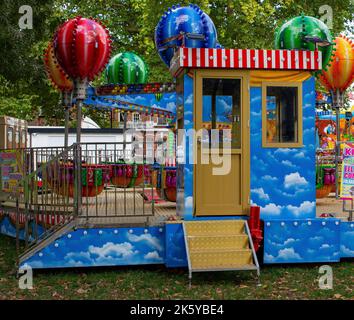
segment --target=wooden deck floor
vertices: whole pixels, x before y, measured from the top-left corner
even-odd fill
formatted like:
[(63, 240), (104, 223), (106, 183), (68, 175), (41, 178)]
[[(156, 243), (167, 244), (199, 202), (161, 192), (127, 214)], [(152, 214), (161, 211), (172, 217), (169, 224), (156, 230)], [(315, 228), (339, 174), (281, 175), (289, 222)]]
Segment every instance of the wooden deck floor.
[[(316, 213), (317, 217), (321, 217), (319, 216), (324, 213), (329, 213), (333, 215), (333, 216), (342, 220), (343, 221), (348, 221), (349, 216), (349, 212), (343, 212), (343, 201), (340, 199), (336, 199), (334, 193), (331, 193), (328, 197), (317, 199), (316, 204)], [(349, 206), (349, 203), (346, 205)]]
[(176, 216), (176, 203), (165, 201), (153, 204), (145, 201), (142, 195), (143, 189), (120, 189), (116, 188), (105, 190), (96, 197), (89, 197), (83, 198), (82, 207), (81, 223), (86, 224), (110, 225), (125, 224), (142, 224), (140, 223), (155, 224)]
[(166, 201), (152, 204), (145, 201), (142, 195), (143, 189), (109, 189), (103, 191), (101, 194), (95, 197), (84, 197), (82, 201), (82, 214), (86, 216), (104, 217), (107, 216), (129, 216), (133, 215), (146, 216), (157, 214), (161, 216), (168, 216), (172, 214), (175, 214), (176, 204), (171, 202)]
[[(176, 203), (167, 201), (152, 204), (145, 201), (142, 195), (144, 189), (140, 188), (117, 188), (111, 187), (104, 190), (98, 195), (94, 197), (83, 197), (81, 214), (77, 221), (79, 225), (98, 226), (105, 225), (103, 226), (133, 225), (153, 225), (160, 224), (165, 221), (172, 218), (177, 219), (176, 214)], [(39, 195), (33, 200), (35, 204), (31, 206), (30, 210), (39, 211), (44, 211), (50, 214), (61, 215), (72, 215), (74, 208), (73, 201), (70, 197), (70, 203), (63, 204), (69, 199), (54, 193), (50, 193), (46, 195)], [(11, 201), (2, 202), (2, 206), (9, 207), (15, 207), (15, 202)], [(20, 210), (24, 212), (24, 204), (20, 202)], [(153, 189), (149, 188), (150, 192)]]

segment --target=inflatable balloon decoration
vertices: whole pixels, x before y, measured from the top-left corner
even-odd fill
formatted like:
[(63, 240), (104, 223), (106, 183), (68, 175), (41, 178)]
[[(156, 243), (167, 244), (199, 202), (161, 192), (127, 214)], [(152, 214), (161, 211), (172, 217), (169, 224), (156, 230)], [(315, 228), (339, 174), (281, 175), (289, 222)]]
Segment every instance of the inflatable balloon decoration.
[(103, 71), (109, 59), (111, 51), (111, 41), (108, 32), (104, 26), (96, 20), (79, 17), (67, 21), (59, 27), (54, 37), (54, 46), (55, 54), (60, 64), (66, 73), (74, 80), (75, 86), (75, 97), (77, 101), (77, 143), (81, 143), (81, 112), (83, 100), (86, 98), (86, 89), (89, 81), (93, 80), (97, 75)]
[(344, 36), (340, 35), (334, 40), (335, 44), (335, 53), (333, 61), (329, 65), (327, 69), (322, 71), (318, 76), (318, 79), (323, 86), (330, 92), (335, 92), (338, 90), (341, 92), (345, 91), (354, 81), (354, 45), (352, 41)]
[(111, 58), (106, 68), (105, 74), (107, 83), (110, 84), (144, 84), (148, 81), (149, 70), (147, 65), (143, 59), (138, 55), (133, 52), (123, 52), (118, 54)]
[(333, 46), (331, 33), (326, 25), (320, 20), (313, 17), (301, 15), (290, 20), (281, 26), (275, 33), (275, 49), (288, 49), (309, 50), (313, 51), (317, 49), (322, 52), (322, 67), (325, 68), (332, 58), (332, 52)]
[(44, 62), (47, 75), (51, 82), (53, 87), (62, 92), (62, 104), (65, 110), (65, 124), (64, 147), (67, 148), (68, 146), (68, 138), (69, 116), (69, 110), (72, 104), (72, 94), (74, 86), (73, 82), (70, 78), (65, 72), (60, 65), (54, 54), (54, 50), (52, 42), (50, 42), (47, 47), (44, 53)]
[(54, 51), (53, 45), (50, 41), (44, 53), (44, 62), (46, 71), (49, 78), (51, 82), (53, 87), (63, 92), (71, 92), (73, 89), (73, 82), (70, 78), (65, 72), (60, 65), (58, 61), (55, 56)]
[[(343, 103), (344, 91), (353, 83), (354, 77), (354, 46), (352, 42), (344, 36), (340, 36), (335, 39), (335, 52), (333, 61), (329, 64), (327, 69), (322, 71), (318, 76), (318, 79), (323, 86), (331, 92), (333, 106), (335, 107), (336, 113), (336, 128), (338, 128), (337, 132), (336, 140), (341, 141), (340, 132), (340, 108)], [(339, 173), (338, 165), (340, 153), (340, 148), (338, 145), (336, 149), (335, 170), (335, 177), (339, 178), (338, 171)], [(338, 197), (339, 179), (336, 179), (336, 197)]]
[(164, 63), (169, 67), (176, 48), (183, 46), (193, 48), (215, 48), (221, 46), (217, 41), (217, 34), (215, 26), (209, 16), (205, 13), (196, 5), (190, 5), (186, 7), (174, 6), (166, 11), (160, 20), (155, 30), (155, 44), (159, 54)]

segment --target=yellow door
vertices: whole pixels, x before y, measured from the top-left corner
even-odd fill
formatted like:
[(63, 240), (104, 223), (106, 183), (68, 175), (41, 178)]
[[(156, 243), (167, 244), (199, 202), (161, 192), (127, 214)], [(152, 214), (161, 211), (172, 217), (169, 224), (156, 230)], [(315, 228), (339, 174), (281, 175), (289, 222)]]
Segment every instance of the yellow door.
[(250, 186), (249, 179), (249, 93), (248, 72), (243, 72), (231, 70), (196, 70), (195, 75), (195, 127), (197, 134), (195, 151), (197, 155), (195, 166), (195, 215), (200, 216), (248, 215)]

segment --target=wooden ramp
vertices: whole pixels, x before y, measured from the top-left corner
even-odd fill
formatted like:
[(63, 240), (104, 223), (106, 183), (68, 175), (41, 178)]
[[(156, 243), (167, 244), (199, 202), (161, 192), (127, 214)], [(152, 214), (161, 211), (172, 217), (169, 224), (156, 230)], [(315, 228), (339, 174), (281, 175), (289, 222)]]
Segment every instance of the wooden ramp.
[(189, 271), (189, 280), (191, 281), (193, 272), (220, 271), (247, 270), (255, 270), (259, 279), (260, 271), (258, 261), (253, 245), (247, 222), (244, 220), (209, 220), (207, 221), (189, 221), (183, 223), (184, 232)]

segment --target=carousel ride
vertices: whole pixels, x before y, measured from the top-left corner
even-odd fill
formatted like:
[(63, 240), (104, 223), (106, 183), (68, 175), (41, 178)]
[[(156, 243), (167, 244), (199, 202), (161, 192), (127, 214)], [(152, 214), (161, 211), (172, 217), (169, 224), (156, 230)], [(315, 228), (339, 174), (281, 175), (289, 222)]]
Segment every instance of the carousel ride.
[[(147, 105), (130, 99), (135, 93), (151, 95), (157, 100), (173, 90), (173, 85), (147, 84), (147, 70), (140, 73), (141, 61), (131, 53), (120, 54), (107, 69), (109, 76), (108, 84), (87, 90), (88, 84), (104, 67), (109, 58), (110, 42), (105, 30), (95, 21), (78, 17), (65, 23), (58, 31), (53, 45), (55, 56), (69, 78), (73, 79), (74, 90), (72, 102), (77, 107), (77, 144), (73, 145), (75, 163), (68, 158), (48, 162), (42, 178), (51, 184), (54, 193), (67, 192), (73, 200), (72, 213), (64, 216), (72, 219), (49, 230), (31, 247), (19, 256), (19, 266), (28, 265), (35, 268), (59, 268), (83, 266), (162, 264), (172, 268), (188, 266), (190, 280), (194, 271), (255, 270), (259, 276), (259, 266), (256, 251), (263, 255), (264, 264), (339, 262), (341, 258), (351, 256), (353, 240), (345, 234), (352, 234), (353, 222), (316, 217), (316, 206), (314, 178), (314, 134), (304, 135), (300, 148), (293, 148), (294, 153), (283, 157), (289, 161), (308, 152), (307, 156), (297, 162), (302, 174), (301, 179), (310, 185), (305, 194), (298, 196), (296, 185), (290, 200), (276, 194), (282, 186), (279, 182), (294, 174), (289, 168), (280, 173), (279, 165), (267, 159), (276, 148), (264, 148), (261, 143), (261, 115), (251, 117), (250, 134), (256, 134), (259, 140), (242, 135), (243, 141), (257, 152), (274, 176), (275, 182), (259, 185), (270, 196), (262, 197), (254, 193), (242, 198), (245, 208), (229, 208), (224, 204), (240, 202), (236, 197), (238, 187), (230, 184), (231, 193), (224, 192), (226, 177), (220, 177), (216, 184), (212, 174), (198, 175), (198, 167), (178, 162), (178, 180), (175, 167), (170, 163), (160, 164), (110, 157), (109, 151), (91, 161), (82, 162), (80, 150), (81, 109), (83, 105), (99, 109), (116, 109), (124, 113), (124, 124), (129, 113), (156, 114), (174, 120), (174, 112), (151, 104)], [(185, 81), (179, 95), (183, 106), (177, 124), (186, 129), (193, 126), (190, 116), (194, 107), (189, 101), (196, 80), (190, 76), (190, 71), (201, 74), (198, 59), (186, 63), (183, 52), (196, 53), (201, 49), (205, 50), (207, 60), (211, 50), (233, 62), (233, 67), (225, 68), (225, 62), (208, 65), (208, 70), (218, 70), (227, 79), (233, 70), (243, 69), (260, 70), (261, 65), (249, 67), (245, 62), (235, 67), (234, 49), (219, 50), (215, 28), (208, 17), (196, 5), (188, 7), (173, 7), (164, 14), (156, 28), (155, 41), (159, 54), (177, 80)], [(320, 42), (325, 65), (332, 55), (332, 38), (320, 21), (309, 17), (301, 16), (292, 20), (281, 28), (277, 38), (278, 48), (291, 50), (273, 50), (271, 55), (257, 61), (266, 68), (274, 64), (265, 74), (270, 80), (274, 74), (282, 76), (284, 71), (277, 68), (276, 64), (282, 65), (281, 54), (288, 53), (295, 61), (308, 65), (300, 67), (287, 63), (286, 70), (299, 72), (305, 78), (300, 83), (308, 113), (302, 115), (303, 132), (314, 132), (313, 121), (315, 84), (309, 73), (321, 69), (321, 56), (316, 49)], [(144, 209), (132, 212), (125, 209), (124, 197), (117, 193), (117, 189), (135, 188), (139, 185), (149, 184), (172, 200), (176, 192), (176, 179), (179, 191), (177, 205), (172, 207), (173, 215), (160, 215), (152, 202), (151, 209), (144, 217)], [(249, 178), (255, 185), (265, 168), (245, 153), (245, 163), (250, 163)], [(250, 83), (250, 99), (245, 99), (244, 110), (256, 108), (251, 102), (255, 100), (267, 103), (267, 97), (262, 97), (260, 90)], [(136, 256), (129, 255), (112, 259), (111, 246), (119, 248), (127, 245), (135, 250)], [(333, 174), (324, 164), (322, 180), (317, 184), (333, 186)], [(208, 201), (195, 202), (204, 186), (211, 190)], [(224, 126), (231, 122), (225, 110), (218, 125)], [(61, 190), (60, 185), (66, 182), (76, 187), (70, 191)], [(34, 204), (34, 210), (38, 209), (38, 202), (33, 202), (31, 197), (26, 197), (26, 206)], [(91, 254), (92, 248), (100, 248), (108, 255)], [(106, 196), (97, 201), (87, 201), (101, 192)], [(196, 115), (202, 120), (201, 104), (196, 104)], [(247, 185), (243, 175), (236, 175), (240, 185)], [(61, 213), (62, 201), (54, 213), (49, 212), (49, 216)], [(65, 257), (76, 257), (80, 259), (73, 264)], [(314, 245), (307, 240), (312, 238), (322, 239)], [(254, 51), (256, 61), (262, 51)], [(338, 133), (328, 126), (328, 134)], [(131, 192), (131, 200), (135, 203), (135, 192)], [(247, 49), (237, 49), (245, 53), (253, 53)], [(202, 103), (202, 94), (194, 98)], [(113, 190), (101, 190), (111, 184)], [(296, 55), (301, 55), (305, 59), (295, 60)], [(28, 228), (25, 228), (24, 238), (28, 237)], [(90, 254), (90, 261), (81, 258)], [(37, 215), (38, 210), (25, 215)], [(72, 175), (72, 180), (61, 179)], [(205, 205), (210, 210), (206, 216)], [(285, 184), (283, 191), (289, 191)], [(258, 205), (248, 206), (256, 201)], [(61, 28), (66, 28), (61, 35)]]
[[(172, 111), (156, 106), (138, 104), (130, 101), (129, 94), (152, 94), (158, 104), (165, 92), (170, 93), (174, 91), (174, 84), (147, 83), (149, 70), (144, 60), (134, 52), (123, 52), (116, 55), (110, 59), (105, 71), (106, 84), (98, 88), (86, 87), (86, 95), (82, 105), (99, 110), (109, 110), (122, 114), (124, 121), (124, 131), (127, 131), (127, 119), (129, 115), (137, 113), (141, 116), (154, 116), (167, 119), (170, 124), (173, 120), (175, 115)], [(81, 197), (95, 197), (101, 193), (107, 183), (119, 188), (133, 188), (141, 186), (142, 184), (153, 185), (159, 198), (169, 201), (176, 202), (176, 167), (169, 163), (148, 165), (143, 159), (142, 163), (126, 160), (123, 149), (123, 154), (121, 158), (97, 164), (82, 163), (81, 188)], [(45, 62), (48, 75), (54, 86), (63, 92), (63, 104), (65, 108), (66, 119), (65, 124), (65, 142), (67, 147), (69, 120), (69, 111), (71, 104), (75, 104), (78, 99), (72, 99), (73, 83), (65, 73), (56, 59), (52, 44), (49, 44), (45, 54)], [(74, 197), (74, 162), (66, 161), (61, 164), (59, 168), (47, 168), (45, 176), (52, 188), (59, 194)], [(69, 186), (65, 186), (64, 181), (69, 177)]]
[[(147, 65), (141, 57), (133, 52), (123, 52), (116, 55), (111, 58), (106, 68), (105, 74), (107, 83), (104, 86), (97, 88), (93, 94), (88, 96), (84, 103), (91, 108), (102, 109), (109, 109), (118, 111), (122, 114), (124, 121), (124, 132), (127, 128), (127, 120), (129, 115), (138, 113), (142, 117), (150, 117), (165, 118), (170, 125), (174, 118), (174, 111), (159, 107), (159, 102), (164, 94), (173, 92), (174, 88), (174, 84), (170, 83), (165, 84), (153, 83), (148, 83), (149, 70)], [(106, 163), (110, 168), (110, 182), (115, 186), (121, 188), (128, 188), (137, 187), (143, 184), (151, 185), (155, 188), (157, 195), (161, 198), (172, 202), (176, 202), (176, 167), (166, 162), (162, 164), (155, 161), (152, 165), (148, 164), (143, 159), (141, 163), (128, 161), (123, 158), (118, 161)], [(153, 106), (140, 104), (132, 102), (129, 98), (139, 94), (144, 94), (153, 96), (154, 103)], [(164, 137), (165, 141), (160, 141), (160, 145), (164, 143), (168, 140)], [(172, 141), (172, 148), (174, 149), (175, 141)], [(171, 125), (165, 127), (166, 129), (171, 128)]]

